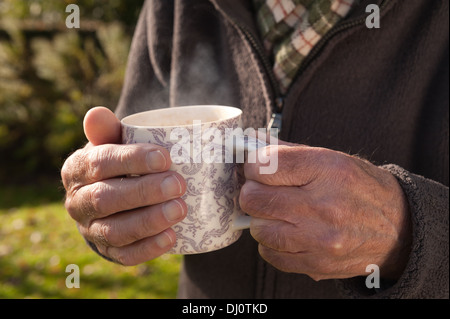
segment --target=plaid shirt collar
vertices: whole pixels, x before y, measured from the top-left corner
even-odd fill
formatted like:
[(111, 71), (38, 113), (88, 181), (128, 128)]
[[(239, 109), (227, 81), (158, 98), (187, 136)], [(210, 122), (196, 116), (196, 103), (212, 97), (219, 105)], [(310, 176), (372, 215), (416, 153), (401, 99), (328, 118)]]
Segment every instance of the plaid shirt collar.
[(343, 18), (348, 14), (355, 0), (253, 0), (257, 16), (257, 24), (265, 46), (273, 60), (273, 70), (275, 75), (279, 82), (281, 92), (286, 93), (304, 59), (319, 40)]

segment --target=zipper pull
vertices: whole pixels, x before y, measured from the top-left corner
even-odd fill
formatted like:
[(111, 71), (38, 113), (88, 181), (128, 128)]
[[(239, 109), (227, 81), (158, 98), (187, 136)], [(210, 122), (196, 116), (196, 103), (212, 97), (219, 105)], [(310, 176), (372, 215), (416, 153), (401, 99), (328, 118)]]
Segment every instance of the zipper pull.
[(284, 98), (282, 97), (277, 97), (275, 101), (276, 108), (276, 112), (273, 113), (268, 125), (268, 130), (270, 130), (272, 136), (273, 129), (277, 129), (277, 134), (279, 134), (281, 130), (282, 124), (282, 113), (281, 113), (284, 103)]
[(280, 113), (272, 113), (272, 116), (269, 122), (268, 127), (269, 132), (270, 130), (270, 135), (274, 136), (279, 134), (281, 130), (282, 122), (282, 114)]
[(284, 105), (284, 97), (282, 96), (280, 96), (275, 99), (275, 103), (276, 109), (278, 113), (281, 113), (282, 109)]

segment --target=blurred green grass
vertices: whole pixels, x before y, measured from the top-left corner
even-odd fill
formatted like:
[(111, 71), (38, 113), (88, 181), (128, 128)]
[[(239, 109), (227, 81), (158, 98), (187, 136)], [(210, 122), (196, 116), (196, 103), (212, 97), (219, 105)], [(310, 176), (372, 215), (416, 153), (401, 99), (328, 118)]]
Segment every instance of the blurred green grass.
[[(175, 298), (181, 259), (181, 256), (167, 255), (134, 267), (125, 267), (105, 261), (89, 249), (77, 230), (74, 222), (64, 209), (60, 187), (56, 182), (14, 187), (3, 184), (0, 188), (0, 298), (93, 298), (97, 299), (126, 298)], [(68, 264), (77, 264), (80, 270), (80, 288), (67, 288), (65, 283), (68, 275), (65, 271)]]

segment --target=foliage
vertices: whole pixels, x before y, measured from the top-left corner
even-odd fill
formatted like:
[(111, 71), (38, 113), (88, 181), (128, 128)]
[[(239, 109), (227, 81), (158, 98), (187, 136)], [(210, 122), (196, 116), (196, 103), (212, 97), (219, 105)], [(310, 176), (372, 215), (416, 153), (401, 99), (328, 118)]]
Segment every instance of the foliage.
[[(0, 4), (0, 32), (7, 36), (0, 37), (0, 180), (23, 180), (33, 176), (52, 173), (57, 175), (64, 159), (72, 151), (86, 143), (82, 129), (82, 119), (87, 110), (96, 105), (115, 106), (119, 98), (133, 28), (143, 0), (123, 1), (96, 1), (90, 0), (76, 1), (80, 8), (81, 24), (85, 21), (90, 21), (91, 29), (86, 32), (82, 29), (68, 29), (63, 27), (66, 15), (65, 6), (74, 1), (50, 1), (36, 0), (32, 1), (2, 0)], [(39, 32), (28, 27), (30, 21), (39, 26)]]
[(18, 19), (16, 20), (32, 19), (40, 20), (49, 23), (60, 22), (65, 19), (66, 15), (65, 9), (67, 5), (73, 3), (79, 5), (82, 20), (95, 20), (102, 21), (107, 23), (120, 21), (127, 26), (134, 26), (144, 0), (129, 0), (125, 1), (121, 0), (2, 0), (0, 3), (0, 19)]
[[(61, 184), (48, 183), (41, 175), (58, 175), (63, 161), (68, 154), (86, 142), (82, 130), (82, 120), (86, 110), (95, 105), (114, 107), (119, 98), (131, 37), (143, 0), (0, 0), (0, 298), (174, 298), (176, 293), (181, 256), (168, 255), (135, 267), (123, 267), (103, 260), (88, 248), (63, 206)], [(65, 8), (71, 2), (80, 6), (81, 29), (66, 29), (64, 23), (66, 15)], [(67, 275), (65, 269), (68, 264), (77, 264), (80, 269), (80, 288), (67, 289), (65, 282)], [(10, 183), (21, 181), (20, 187)]]

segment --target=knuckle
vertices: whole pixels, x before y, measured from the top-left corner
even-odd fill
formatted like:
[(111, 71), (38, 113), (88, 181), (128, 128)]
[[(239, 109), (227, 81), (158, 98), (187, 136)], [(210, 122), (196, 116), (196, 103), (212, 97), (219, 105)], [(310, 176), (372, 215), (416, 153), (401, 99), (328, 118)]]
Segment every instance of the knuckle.
[(124, 169), (126, 172), (131, 173), (134, 171), (133, 168), (133, 164), (136, 157), (136, 148), (129, 145), (124, 145), (126, 146), (121, 147), (119, 152), (118, 157), (120, 164)]
[(70, 156), (64, 163), (61, 169), (61, 176), (63, 184), (65, 189), (68, 190), (71, 178), (72, 173), (71, 175), (70, 163), (70, 161), (71, 163)]
[(258, 187), (252, 182), (253, 183), (246, 182), (242, 187), (240, 195), (240, 202), (241, 208), (245, 211), (250, 212), (255, 211), (259, 211), (262, 205), (261, 206), (262, 200), (263, 198), (258, 190)]
[(89, 241), (94, 242), (93, 238), (90, 231), (88, 227), (86, 227), (82, 224), (78, 223), (76, 223), (77, 228), (82, 237)]
[(93, 239), (92, 237), (91, 242), (93, 242), (97, 249), (100, 254), (105, 257), (112, 260), (112, 261), (116, 262), (116, 258), (114, 257), (114, 253), (113, 251), (114, 247), (100, 244), (96, 243), (94, 237)]
[(258, 203), (258, 200), (254, 193), (249, 191), (243, 191), (244, 187), (243, 187), (240, 194), (240, 206), (243, 211), (248, 212), (255, 211)]
[(269, 232), (268, 235), (270, 241), (274, 247), (275, 249), (282, 250), (286, 250), (286, 241), (287, 243), (286, 237), (284, 234), (276, 230), (275, 231)]
[(94, 229), (96, 241), (97, 242), (103, 245), (108, 246), (119, 246), (115, 241), (114, 230), (111, 224), (107, 223), (103, 223), (96, 221), (95, 220), (91, 227)]
[(69, 194), (65, 197), (64, 206), (70, 217), (77, 222), (85, 224), (87, 220), (90, 216), (89, 211), (87, 206), (88, 206), (85, 201), (80, 200), (80, 195), (78, 194), (82, 193), (78, 191), (73, 194)]
[(95, 147), (86, 152), (83, 160), (84, 162), (84, 166), (86, 166), (85, 170), (85, 174), (88, 180), (92, 182), (99, 181), (101, 178), (101, 168), (104, 162), (106, 156), (104, 151), (102, 152), (105, 148)]
[(273, 221), (265, 221), (264, 226), (257, 227), (251, 230), (252, 235), (257, 241), (263, 245), (275, 250), (285, 251), (287, 246), (287, 241), (286, 234), (281, 231), (280, 230), (277, 222)]
[(345, 255), (346, 252), (344, 248), (345, 248), (345, 236), (340, 232), (335, 231), (337, 232), (328, 232), (328, 234), (327, 234), (322, 242), (324, 251), (326, 252), (328, 256), (335, 257), (339, 257)]
[(127, 250), (121, 247), (115, 247), (113, 246), (100, 244), (96, 243), (97, 248), (101, 255), (102, 255), (109, 259), (115, 263), (122, 265), (126, 265), (127, 258)]
[(138, 241), (142, 239), (147, 236), (151, 236), (152, 234), (146, 231), (150, 228), (149, 223), (144, 219), (139, 221), (139, 224), (137, 224), (125, 234), (126, 233), (122, 234), (123, 240), (127, 242), (128, 243), (133, 243)]
[(330, 155), (331, 162), (329, 166), (330, 174), (337, 174), (337, 183), (343, 185), (347, 184), (348, 185), (352, 185), (359, 180), (358, 173), (358, 167), (354, 160), (350, 157), (346, 155), (339, 153), (332, 153), (331, 157)]
[(136, 261), (135, 257), (134, 259), (134, 254), (130, 252), (131, 251), (123, 248), (118, 248), (115, 253), (113, 259), (124, 266), (134, 266), (138, 264)]
[(254, 186), (247, 186), (248, 183), (245, 183), (241, 190), (240, 199), (240, 204), (243, 211), (250, 213), (256, 214), (262, 216), (275, 216), (279, 219), (287, 219), (290, 217), (285, 214), (284, 210), (286, 199), (284, 194), (278, 191), (268, 191), (266, 187)]
[(153, 220), (150, 215), (146, 216), (140, 220), (140, 223), (133, 234), (131, 240), (136, 241), (148, 236), (152, 236), (157, 234), (159, 232), (155, 230), (155, 224)]
[(68, 193), (77, 185), (80, 179), (83, 175), (83, 162), (82, 158), (84, 153), (83, 149), (79, 149), (66, 159), (61, 169), (61, 176), (64, 187)]
[(66, 210), (69, 214), (71, 217), (71, 218), (75, 219), (75, 213), (77, 210), (77, 208), (75, 204), (74, 205), (74, 200), (72, 196), (66, 196), (64, 204), (64, 206)]
[(105, 188), (103, 184), (101, 183), (97, 183), (93, 184), (88, 193), (88, 203), (86, 209), (87, 212), (92, 211), (98, 213), (102, 214), (100, 213), (104, 212), (104, 206)]
[(147, 180), (145, 179), (140, 179), (138, 183), (136, 185), (137, 189), (136, 192), (138, 196), (138, 201), (139, 203), (143, 203), (146, 202), (149, 195), (148, 185), (145, 181)]
[(148, 198), (151, 193), (148, 188), (150, 187), (146, 177), (142, 178), (135, 178), (132, 186), (121, 187), (118, 192), (118, 196), (120, 197), (118, 201), (118, 205), (117, 210), (128, 210), (131, 208), (142, 206), (148, 202)]
[[(348, 220), (348, 209), (345, 204), (341, 203), (340, 199), (335, 198), (336, 196), (332, 194), (325, 194), (319, 196), (308, 202), (311, 211), (315, 212), (320, 219), (332, 230), (332, 234), (336, 233)], [(325, 238), (329, 235), (323, 235)], [(332, 237), (330, 234), (329, 236)]]
[[(266, 193), (265, 201), (261, 201), (260, 205), (260, 209), (265, 211), (268, 212), (274, 212), (280, 210), (281, 206), (280, 203), (283, 203), (284, 196), (281, 193), (277, 192), (269, 192), (271, 193)], [(282, 216), (281, 214), (280, 217)]]
[(70, 217), (76, 221), (85, 225), (91, 223), (94, 218), (98, 218), (98, 214), (99, 215), (103, 214), (105, 206), (104, 203), (104, 187), (103, 187), (97, 183), (92, 185), (78, 189), (71, 194), (69, 194), (65, 197), (64, 206)]

